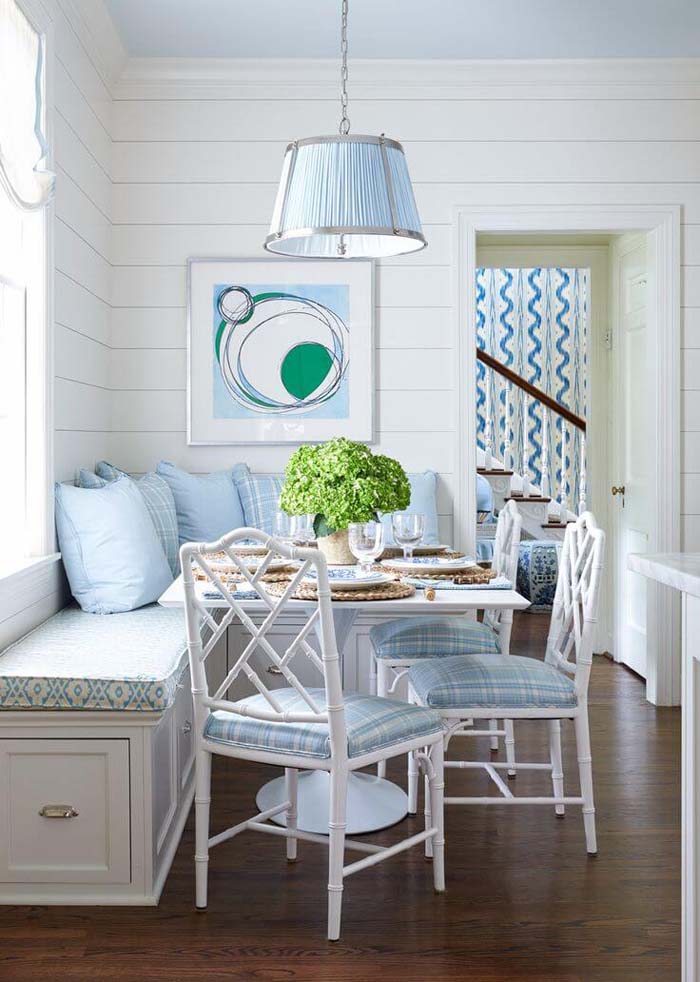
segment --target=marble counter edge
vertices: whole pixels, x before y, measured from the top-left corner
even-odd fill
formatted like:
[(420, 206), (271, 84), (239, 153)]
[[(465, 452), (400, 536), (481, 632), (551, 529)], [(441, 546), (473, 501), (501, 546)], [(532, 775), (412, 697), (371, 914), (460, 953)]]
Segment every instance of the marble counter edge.
[(700, 553), (682, 553), (636, 554), (628, 554), (627, 561), (628, 568), (637, 573), (681, 592), (700, 597)]

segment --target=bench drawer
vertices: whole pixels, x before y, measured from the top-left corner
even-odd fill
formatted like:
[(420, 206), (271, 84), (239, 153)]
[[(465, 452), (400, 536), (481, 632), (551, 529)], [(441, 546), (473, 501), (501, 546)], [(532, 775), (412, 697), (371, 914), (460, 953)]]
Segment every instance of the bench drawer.
[(20, 883), (104, 883), (121, 884), (130, 882), (129, 741), (124, 739), (0, 739), (0, 881)]

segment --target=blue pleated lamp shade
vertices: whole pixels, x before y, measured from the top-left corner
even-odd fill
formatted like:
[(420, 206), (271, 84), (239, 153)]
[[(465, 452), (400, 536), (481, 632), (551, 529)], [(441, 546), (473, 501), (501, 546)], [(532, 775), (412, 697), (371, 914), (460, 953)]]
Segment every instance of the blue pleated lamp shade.
[(264, 244), (268, 251), (288, 256), (307, 258), (379, 258), (417, 251), (426, 246), (401, 143), (382, 137), (352, 135), (309, 138), (290, 145), (287, 149), (269, 235)]

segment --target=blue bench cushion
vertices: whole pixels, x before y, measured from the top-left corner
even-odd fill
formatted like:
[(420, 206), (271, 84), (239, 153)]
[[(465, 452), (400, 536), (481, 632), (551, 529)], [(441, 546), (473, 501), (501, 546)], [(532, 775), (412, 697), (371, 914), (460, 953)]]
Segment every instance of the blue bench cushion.
[(5, 709), (163, 711), (173, 703), (178, 681), (187, 661), (184, 619), (182, 611), (153, 605), (134, 611), (109, 615), (87, 614), (72, 606), (65, 608), (0, 654), (0, 708)]
[(485, 653), (498, 654), (500, 650), (497, 636), (487, 625), (461, 617), (407, 617), (389, 621), (372, 627), (370, 637), (376, 657), (382, 659), (420, 659), (451, 656), (472, 653), (478, 654)]
[(435, 708), (556, 708), (577, 706), (573, 679), (552, 666), (533, 658), (503, 655), (468, 655), (427, 662), (420, 662), (409, 670), (411, 686), (421, 702)]
[[(431, 710), (377, 697), (350, 694), (345, 696), (345, 711), (348, 741), (348, 756), (354, 758), (405, 741), (439, 732), (442, 728), (440, 716)], [(330, 742), (328, 725), (324, 723), (310, 723), (265, 722), (218, 710), (210, 716), (205, 727), (204, 735), (208, 740), (249, 748), (291, 753), (300, 756), (325, 759), (330, 757)], [(275, 695), (285, 711), (309, 713), (309, 706), (294, 689), (275, 690)], [(247, 706), (268, 710), (270, 706), (262, 695), (256, 695), (241, 701)], [(308, 690), (320, 707), (325, 709), (325, 694), (323, 689), (314, 688)]]

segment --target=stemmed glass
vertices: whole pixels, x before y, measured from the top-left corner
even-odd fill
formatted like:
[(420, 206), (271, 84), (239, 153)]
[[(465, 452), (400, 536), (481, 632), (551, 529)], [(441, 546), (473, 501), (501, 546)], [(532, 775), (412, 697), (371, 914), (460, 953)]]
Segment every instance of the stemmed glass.
[(277, 537), (284, 541), (306, 545), (314, 540), (314, 530), (313, 526), (314, 516), (310, 514), (300, 515), (289, 515), (280, 509), (276, 511), (274, 531)]
[(381, 522), (371, 521), (363, 523), (353, 523), (348, 526), (348, 542), (350, 550), (358, 561), (360, 573), (366, 575), (370, 573), (372, 564), (381, 554), (384, 549), (384, 528)]
[(413, 555), (413, 550), (422, 540), (425, 529), (425, 515), (421, 514), (404, 512), (393, 512), (392, 517), (392, 531), (395, 542), (403, 548), (403, 555), (405, 560), (410, 560)]

